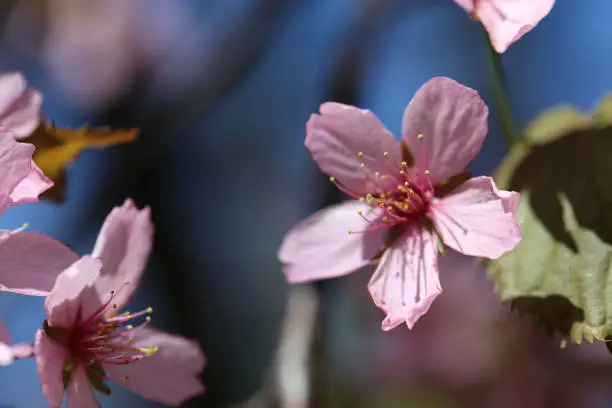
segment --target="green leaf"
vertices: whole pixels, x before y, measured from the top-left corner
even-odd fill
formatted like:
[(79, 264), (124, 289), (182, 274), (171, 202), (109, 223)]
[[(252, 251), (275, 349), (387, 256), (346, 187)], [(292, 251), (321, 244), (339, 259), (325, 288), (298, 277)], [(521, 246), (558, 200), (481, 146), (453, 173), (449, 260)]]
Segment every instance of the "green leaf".
[(522, 224), (523, 239), (513, 252), (489, 263), (489, 274), (495, 279), (500, 296), (521, 313), (532, 315), (551, 332), (557, 332), (579, 344), (583, 338), (590, 343), (595, 339), (603, 340), (612, 335), (612, 128), (602, 120), (609, 108), (596, 110), (600, 117), (592, 119), (572, 108), (557, 108), (543, 114), (526, 129), (524, 141), (513, 149), (497, 172), (496, 180), (501, 188), (519, 191), (521, 195), (516, 217)]

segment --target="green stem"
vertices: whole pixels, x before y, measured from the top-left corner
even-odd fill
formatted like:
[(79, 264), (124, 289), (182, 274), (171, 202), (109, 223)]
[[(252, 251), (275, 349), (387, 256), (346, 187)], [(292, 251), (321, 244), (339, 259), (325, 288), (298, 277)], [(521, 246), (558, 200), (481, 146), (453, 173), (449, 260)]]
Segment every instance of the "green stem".
[(500, 54), (496, 52), (491, 43), (488, 34), (483, 28), (483, 32), (485, 36), (486, 47), (487, 51), (487, 67), (493, 90), (494, 101), (499, 115), (503, 133), (509, 147), (512, 147), (518, 139), (516, 128), (512, 113), (509, 104), (507, 86), (503, 67)]

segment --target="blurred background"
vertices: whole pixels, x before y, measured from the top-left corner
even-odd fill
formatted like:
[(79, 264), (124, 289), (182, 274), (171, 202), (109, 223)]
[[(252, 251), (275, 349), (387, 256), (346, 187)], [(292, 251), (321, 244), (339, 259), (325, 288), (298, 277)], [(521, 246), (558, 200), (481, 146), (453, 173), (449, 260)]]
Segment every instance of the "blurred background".
[[(412, 332), (403, 326), (384, 334), (379, 327), (384, 315), (371, 302), (365, 287), (371, 271), (363, 270), (343, 279), (288, 288), (275, 255), (285, 231), (310, 212), (343, 198), (318, 170), (303, 146), (306, 120), (324, 101), (333, 100), (371, 109), (398, 136), (402, 112), (418, 87), (433, 76), (449, 76), (477, 90), (491, 103), (491, 91), (485, 71), (485, 45), (480, 27), (450, 0), (4, 0), (0, 6), (0, 69), (23, 71), (31, 84), (44, 92), (43, 113), (61, 126), (108, 125), (118, 128), (139, 127), (143, 131), (135, 143), (84, 153), (69, 169), (65, 202), (44, 202), (13, 208), (0, 218), (1, 228), (15, 228), (28, 221), (31, 229), (58, 238), (82, 254), (90, 252), (98, 230), (110, 209), (130, 196), (141, 206), (151, 206), (156, 230), (155, 248), (144, 283), (133, 302), (141, 307), (155, 307), (154, 325), (198, 339), (208, 358), (203, 377), (208, 393), (184, 405), (188, 407), (277, 408), (401, 408), (612, 407), (612, 358), (602, 345), (559, 350), (559, 339), (550, 340), (528, 322), (502, 307), (478, 262), (450, 253), (440, 265), (444, 292)], [(586, 110), (612, 88), (612, 3), (599, 0), (559, 0), (550, 15), (503, 56), (516, 118), (522, 126), (543, 109), (568, 102)], [(23, 361), (0, 371), (0, 405), (30, 408), (45, 407), (33, 361)], [(28, 342), (43, 320), (42, 300), (1, 294), (0, 312), (16, 342)], [(475, 174), (490, 173), (507, 152), (494, 111), (485, 147), (469, 169)], [(140, 408), (159, 406), (113, 386), (112, 398), (100, 397), (102, 406)]]

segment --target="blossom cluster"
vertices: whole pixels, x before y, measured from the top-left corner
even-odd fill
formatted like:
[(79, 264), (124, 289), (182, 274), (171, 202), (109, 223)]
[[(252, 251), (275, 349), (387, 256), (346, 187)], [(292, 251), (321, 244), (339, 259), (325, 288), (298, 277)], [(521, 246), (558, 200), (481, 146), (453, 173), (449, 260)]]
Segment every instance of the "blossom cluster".
[[(174, 406), (205, 391), (199, 377), (205, 365), (205, 359), (199, 345), (194, 341), (151, 328), (152, 307), (135, 313), (123, 310), (137, 288), (146, 266), (153, 242), (153, 228), (149, 208), (138, 209), (129, 198), (122, 206), (114, 208), (105, 220), (91, 254), (82, 257), (60, 242), (46, 235), (27, 231), (25, 226), (15, 230), (0, 230), (0, 291), (45, 297), (44, 308), (46, 319), (34, 335), (32, 344), (13, 344), (5, 326), (0, 321), (0, 365), (10, 365), (16, 360), (31, 357), (35, 359), (43, 393), (52, 408), (60, 407), (65, 397), (69, 407), (99, 407), (93, 391), (109, 394), (108, 381), (115, 382), (149, 399)], [(38, 201), (39, 196), (53, 185), (32, 159), (35, 146), (19, 141), (29, 136), (39, 126), (42, 95), (40, 91), (27, 88), (23, 74), (13, 72), (0, 75), (0, 168), (0, 213), (11, 206)]]

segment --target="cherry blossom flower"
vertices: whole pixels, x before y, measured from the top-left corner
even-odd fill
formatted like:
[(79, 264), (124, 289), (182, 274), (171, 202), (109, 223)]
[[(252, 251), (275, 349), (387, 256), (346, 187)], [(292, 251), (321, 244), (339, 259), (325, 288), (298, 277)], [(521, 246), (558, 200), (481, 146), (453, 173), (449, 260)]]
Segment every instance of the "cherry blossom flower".
[(493, 46), (498, 53), (503, 53), (507, 50), (509, 46), (535, 27), (551, 10), (556, 0), (454, 0), (457, 4), (463, 8), (474, 18), (480, 20), (487, 31)]
[(307, 124), (306, 146), (320, 167), (337, 187), (356, 200), (335, 205), (320, 211), (298, 224), (286, 235), (278, 254), (289, 282), (296, 283), (341, 276), (373, 262), (379, 264), (367, 286), (376, 305), (388, 314), (382, 324), (383, 330), (389, 330), (405, 322), (410, 329), (428, 309), (441, 290), (438, 274), (437, 258), (441, 241), (449, 247), (469, 256), (497, 258), (515, 247), (522, 237), (514, 215), (519, 197), (518, 193), (498, 190), (490, 177), (471, 177), (464, 169), (480, 150), (487, 132), (488, 109), (477, 92), (448, 78), (434, 78), (420, 88), (406, 109), (403, 120), (403, 139), (399, 143), (370, 111), (336, 103), (326, 103), (321, 106), (319, 115), (312, 115)]
[[(37, 332), (34, 346), (35, 356), (44, 394), (53, 408), (60, 407), (65, 390), (69, 407), (89, 408), (98, 406), (92, 389), (109, 394), (110, 390), (104, 380), (114, 381), (149, 399), (171, 405), (178, 405), (188, 398), (203, 392), (203, 387), (198, 378), (205, 362), (198, 344), (190, 340), (149, 328), (151, 308), (136, 313), (120, 312), (132, 295), (145, 268), (152, 243), (152, 227), (148, 208), (139, 211), (129, 199), (122, 207), (115, 208), (107, 218), (101, 230), (92, 255), (83, 257), (61, 273), (45, 303), (46, 321), (43, 328)], [(136, 320), (143, 320), (136, 326)]]

